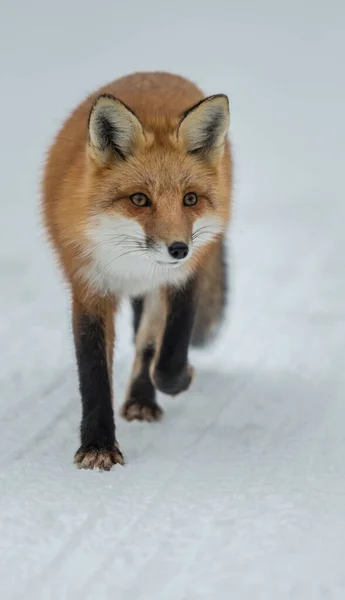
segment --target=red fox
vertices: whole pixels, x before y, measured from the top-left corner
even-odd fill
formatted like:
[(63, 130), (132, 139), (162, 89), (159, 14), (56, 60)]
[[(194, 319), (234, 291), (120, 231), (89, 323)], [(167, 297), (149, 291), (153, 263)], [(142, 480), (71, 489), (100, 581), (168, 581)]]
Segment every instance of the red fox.
[(163, 413), (156, 401), (156, 390), (172, 395), (185, 391), (191, 383), (193, 370), (188, 361), (189, 344), (202, 345), (213, 336), (221, 322), (226, 296), (226, 280), (224, 236), (229, 224), (231, 200), (231, 154), (228, 136), (229, 104), (227, 96), (222, 94), (205, 97), (200, 89), (186, 78), (166, 73), (135, 73), (112, 82), (90, 96), (72, 112), (59, 132), (48, 154), (43, 181), (43, 214), (44, 224), (64, 274), (71, 288), (74, 338), (82, 405), (81, 444), (73, 459), (79, 468), (110, 470), (115, 463), (124, 463), (115, 432), (112, 384), (114, 317), (122, 297), (130, 297), (133, 309), (136, 356), (126, 398), (120, 414), (128, 420), (158, 421)]

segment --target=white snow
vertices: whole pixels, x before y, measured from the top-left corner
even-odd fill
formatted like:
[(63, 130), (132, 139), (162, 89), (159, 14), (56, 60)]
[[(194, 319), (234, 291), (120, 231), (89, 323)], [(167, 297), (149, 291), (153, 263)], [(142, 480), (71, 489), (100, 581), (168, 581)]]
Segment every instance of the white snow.
[[(236, 1), (113, 2), (31, 0), (25, 3), (2, 2), (0, 24), (1, 119), (0, 300), (1, 363), (0, 368), (0, 595), (3, 600), (31, 599), (256, 600), (332, 600), (345, 598), (345, 254), (344, 149), (345, 129), (344, 38), (345, 8), (342, 0)], [(68, 111), (88, 92), (104, 82), (125, 73), (145, 69), (171, 70), (194, 78), (209, 93), (228, 92), (231, 102), (231, 128), (235, 161), (235, 211), (231, 237), (232, 293), (229, 315), (218, 343), (206, 353), (192, 353), (199, 374), (191, 391), (176, 399), (160, 398), (167, 412), (162, 425), (128, 424), (118, 417), (118, 436), (128, 464), (109, 473), (78, 472), (71, 461), (76, 446), (80, 411), (70, 327), (69, 298), (38, 225), (38, 182), (44, 151)], [(132, 354), (128, 307), (119, 321), (116, 367), (116, 400), (118, 408), (123, 400)]]

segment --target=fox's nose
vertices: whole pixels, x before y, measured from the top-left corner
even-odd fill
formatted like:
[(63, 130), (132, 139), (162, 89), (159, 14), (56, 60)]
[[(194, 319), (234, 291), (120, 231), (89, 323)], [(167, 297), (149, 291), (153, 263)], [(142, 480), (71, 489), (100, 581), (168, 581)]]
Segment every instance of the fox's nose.
[(188, 254), (189, 250), (188, 245), (183, 242), (178, 241), (174, 241), (168, 248), (169, 254), (176, 260), (180, 260), (185, 258)]

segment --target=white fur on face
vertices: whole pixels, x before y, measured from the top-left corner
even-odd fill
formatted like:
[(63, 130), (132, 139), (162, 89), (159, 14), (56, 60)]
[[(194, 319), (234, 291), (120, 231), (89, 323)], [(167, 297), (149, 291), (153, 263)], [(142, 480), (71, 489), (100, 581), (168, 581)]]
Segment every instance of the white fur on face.
[(205, 245), (209, 243), (218, 237), (225, 229), (224, 225), (218, 217), (207, 215), (196, 220), (193, 226), (192, 241), (193, 248), (196, 249)]
[(160, 243), (153, 249), (147, 247), (145, 232), (135, 220), (105, 215), (98, 215), (92, 219), (87, 230), (87, 236), (89, 244), (85, 254), (89, 261), (88, 266), (83, 268), (81, 276), (93, 288), (102, 293), (133, 295), (143, 294), (159, 286), (166, 285), (180, 286), (187, 279), (189, 272), (186, 266), (187, 260), (177, 263), (170, 257), (165, 244)]
[(88, 261), (88, 265), (81, 270), (81, 276), (89, 285), (99, 293), (105, 294), (109, 293), (117, 295), (137, 295), (144, 294), (163, 285), (170, 285), (178, 287), (188, 279), (189, 271), (188, 264), (194, 250), (211, 241), (222, 231), (220, 221), (210, 217), (203, 217), (197, 220), (193, 229), (192, 241), (189, 247), (189, 252), (186, 258), (178, 261), (174, 260), (169, 254), (167, 246), (164, 242), (156, 242), (153, 248), (148, 247), (145, 232), (136, 220), (112, 216), (103, 214), (93, 217), (87, 230), (88, 246), (84, 253)]

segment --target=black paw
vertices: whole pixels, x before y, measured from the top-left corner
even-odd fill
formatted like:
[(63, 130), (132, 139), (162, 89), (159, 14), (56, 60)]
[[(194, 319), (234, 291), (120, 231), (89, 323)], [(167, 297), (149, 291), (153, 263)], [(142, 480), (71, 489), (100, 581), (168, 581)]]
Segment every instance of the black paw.
[(156, 367), (153, 373), (153, 383), (158, 390), (163, 393), (168, 395), (175, 396), (187, 390), (191, 384), (194, 374), (194, 368), (190, 365), (186, 365), (180, 372), (170, 372), (169, 370)]
[(101, 470), (109, 471), (114, 464), (124, 464), (124, 458), (119, 448), (116, 443), (113, 447), (99, 448), (88, 446), (81, 446), (75, 455), (74, 461), (77, 467), (81, 469), (92, 469), (97, 468)]

